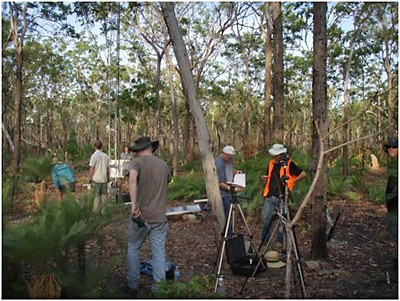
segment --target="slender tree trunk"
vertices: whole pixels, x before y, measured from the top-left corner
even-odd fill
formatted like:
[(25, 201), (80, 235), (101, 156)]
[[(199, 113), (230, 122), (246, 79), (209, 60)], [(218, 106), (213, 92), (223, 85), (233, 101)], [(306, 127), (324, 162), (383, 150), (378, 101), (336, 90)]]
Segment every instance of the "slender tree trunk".
[(282, 23), (281, 2), (273, 2), (271, 3), (273, 18), (273, 36), (274, 40), (273, 55), (274, 59), (273, 72), (273, 84), (274, 88), (273, 91), (274, 99), (273, 106), (274, 110), (273, 129), (273, 139), (275, 142), (279, 142), (283, 143), (284, 133), (284, 80), (283, 71), (284, 67), (283, 62), (283, 32)]
[(165, 47), (166, 54), (166, 58), (168, 74), (168, 81), (170, 90), (171, 104), (172, 115), (173, 131), (173, 137), (172, 141), (174, 153), (173, 156), (173, 175), (177, 175), (178, 171), (179, 151), (179, 132), (178, 121), (177, 105), (173, 80), (173, 66), (170, 57), (169, 50), (169, 46)]
[(174, 52), (179, 66), (184, 95), (190, 107), (191, 111), (196, 127), (198, 143), (204, 172), (207, 193), (207, 197), (212, 207), (212, 211), (216, 222), (214, 223), (215, 237), (216, 242), (219, 242), (219, 236), (222, 232), (223, 227), (225, 220), (222, 203), (212, 149), (212, 144), (206, 123), (203, 111), (197, 98), (197, 92), (193, 76), (190, 67), (191, 66), (188, 55), (174, 11), (174, 4), (170, 2), (160, 2), (165, 22), (168, 28), (169, 34), (173, 43)]
[[(384, 39), (384, 65), (387, 76), (388, 92), (387, 107), (388, 105), (388, 122), (391, 129), (396, 130), (388, 134), (395, 136), (397, 135), (397, 130), (398, 126), (397, 122), (395, 118), (394, 109), (394, 102), (393, 79), (393, 74), (391, 65), (390, 60), (390, 49), (389, 42), (390, 40), (389, 31), (387, 28), (384, 17), (385, 12), (380, 5), (378, 5), (379, 11), (378, 17), (381, 25), (382, 32)], [(383, 6), (385, 7), (388, 5), (386, 4)]]
[[(23, 49), (24, 39), (27, 28), (27, 23), (26, 16), (28, 4), (25, 1), (22, 13), (23, 17), (23, 26), (21, 32), (18, 25), (19, 21), (19, 14), (18, 10), (15, 6), (16, 4), (9, 2), (10, 10), (10, 21), (13, 39), (16, 52), (16, 76), (14, 88), (14, 109), (13, 132), (14, 151), (13, 156), (11, 170), (11, 180), (15, 179), (18, 175), (21, 156), (21, 134), (22, 122), (21, 117), (23, 97)], [(12, 195), (14, 200), (15, 194), (15, 185), (13, 185)]]
[(243, 158), (246, 162), (249, 151), (250, 151), (249, 146), (249, 142), (251, 129), (250, 122), (250, 85), (249, 62), (249, 56), (245, 49), (244, 44), (241, 38), (240, 31), (238, 28), (237, 33), (237, 38), (243, 58), (246, 70), (246, 74), (245, 97), (245, 108), (243, 118), (244, 127), (243, 130)]
[[(316, 127), (317, 125), (322, 137), (326, 136), (328, 130), (327, 84), (326, 66), (327, 52), (327, 28), (326, 19), (327, 3), (319, 2), (313, 3), (314, 25), (313, 83), (313, 93), (312, 97), (313, 107), (313, 153), (312, 176), (314, 177), (316, 172), (320, 149), (320, 141)], [(327, 255), (326, 232), (326, 182), (327, 176), (326, 163), (324, 162), (322, 168), (320, 177), (313, 194), (312, 213), (312, 237), (311, 254), (313, 258), (325, 258)], [(324, 150), (326, 144), (324, 139)]]
[(186, 113), (184, 125), (184, 131), (185, 135), (184, 139), (184, 143), (185, 161), (188, 162), (193, 162), (195, 158), (194, 148), (195, 144), (194, 133), (192, 116), (191, 111), (188, 104), (186, 102)]
[(270, 11), (271, 3), (267, 2), (264, 5), (264, 16), (266, 20), (267, 28), (262, 27), (262, 34), (264, 42), (265, 60), (265, 67), (264, 65), (265, 72), (264, 111), (264, 149), (271, 145), (272, 140), (271, 133), (271, 96), (272, 78), (271, 74), (272, 68), (272, 47), (271, 40), (272, 24), (271, 15)]
[(157, 67), (156, 84), (155, 82), (156, 90), (156, 110), (154, 120), (153, 122), (154, 138), (158, 138), (159, 134), (159, 122), (161, 106), (160, 95), (160, 87), (161, 69), (162, 55), (157, 55)]

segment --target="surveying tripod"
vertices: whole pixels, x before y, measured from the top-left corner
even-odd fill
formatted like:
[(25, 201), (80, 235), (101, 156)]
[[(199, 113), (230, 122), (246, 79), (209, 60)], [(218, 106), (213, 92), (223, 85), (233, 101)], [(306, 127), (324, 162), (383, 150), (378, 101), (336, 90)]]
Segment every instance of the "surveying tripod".
[[(281, 179), (280, 179), (284, 189), (279, 198), (279, 202), (275, 208), (274, 216), (268, 228), (273, 229), (267, 243), (266, 248), (261, 258), (266, 254), (275, 235), (278, 231), (278, 228), (283, 227), (284, 229), (283, 233), (285, 238), (284, 241), (283, 248), (290, 243), (293, 245), (292, 249), (294, 257), (293, 274), (293, 280), (296, 287), (296, 272), (300, 281), (302, 298), (307, 298), (306, 286), (297, 242), (294, 225), (287, 232), (287, 226), (290, 222), (292, 217), (291, 215), (289, 203), (290, 196), (290, 191), (287, 186), (287, 181), (288, 179), (286, 175), (287, 160), (281, 160), (280, 162), (284, 169), (284, 173)], [(261, 262), (261, 259), (257, 264), (252, 275), (246, 278), (242, 286), (240, 293), (242, 294), (245, 290), (246, 285), (253, 279), (256, 274)], [(263, 234), (261, 243), (258, 249), (259, 254), (267, 236), (267, 232)], [(288, 236), (289, 231), (289, 238)]]
[[(218, 284), (218, 280), (221, 275), (222, 264), (226, 246), (226, 242), (228, 238), (230, 232), (235, 234), (235, 213), (237, 208), (243, 221), (250, 238), (250, 248), (253, 248), (253, 244), (252, 241), (253, 237), (251, 233), (250, 229), (246, 220), (242, 209), (240, 205), (237, 200), (238, 197), (248, 200), (248, 198), (241, 196), (236, 196), (235, 190), (235, 186), (231, 184), (228, 184), (230, 188), (230, 201), (229, 212), (225, 222), (224, 232), (221, 240), (220, 247), (217, 258), (219, 258), (218, 263), (218, 267), (216, 275), (216, 280), (214, 290), (214, 292), (217, 292)], [(261, 262), (261, 257), (259, 255), (259, 257)], [(256, 254), (260, 255), (259, 252)], [(231, 230), (230, 228), (231, 225)]]

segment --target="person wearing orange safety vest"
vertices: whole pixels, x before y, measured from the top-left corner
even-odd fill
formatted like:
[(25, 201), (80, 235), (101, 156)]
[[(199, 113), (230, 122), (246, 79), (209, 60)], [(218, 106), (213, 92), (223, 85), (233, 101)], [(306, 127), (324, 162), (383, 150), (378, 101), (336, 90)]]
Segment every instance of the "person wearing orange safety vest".
[[(268, 242), (271, 236), (271, 232), (270, 225), (274, 214), (274, 210), (284, 196), (284, 179), (286, 180), (286, 184), (289, 189), (292, 190), (295, 184), (306, 176), (306, 173), (291, 160), (286, 158), (287, 149), (281, 144), (274, 144), (270, 150), (269, 148), (269, 153), (272, 157), (268, 165), (267, 174), (262, 176), (262, 178), (266, 183), (263, 193), (264, 203), (262, 211), (262, 221), (263, 225), (262, 238), (262, 242)], [(278, 240), (281, 244), (283, 241), (283, 237), (281, 233), (278, 236)]]

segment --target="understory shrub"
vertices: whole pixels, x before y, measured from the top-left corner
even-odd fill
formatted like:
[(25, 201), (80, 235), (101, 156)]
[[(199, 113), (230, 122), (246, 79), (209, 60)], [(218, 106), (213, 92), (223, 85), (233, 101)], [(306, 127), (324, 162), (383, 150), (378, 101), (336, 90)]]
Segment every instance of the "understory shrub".
[[(76, 269), (71, 266), (67, 256), (70, 250), (77, 247), (84, 247), (87, 241), (95, 238), (101, 246), (103, 233), (97, 230), (103, 228), (115, 220), (121, 220), (122, 207), (126, 210), (124, 204), (114, 204), (106, 203), (97, 211), (92, 211), (94, 196), (83, 196), (77, 203), (72, 195), (68, 194), (61, 203), (54, 198), (49, 199), (34, 215), (32, 220), (20, 223), (3, 231), (3, 257), (3, 296), (14, 297), (14, 294), (25, 294), (25, 299), (27, 292), (24, 283), (30, 284), (35, 280), (35, 276), (45, 275), (52, 277), (59, 268), (67, 273), (76, 273)], [(79, 257), (78, 251), (78, 265), (80, 274), (85, 276), (86, 258)], [(85, 278), (80, 278), (81, 283), (89, 283)], [(60, 282), (63, 290), (64, 282)]]
[(23, 179), (27, 182), (31, 182), (50, 181), (51, 179), (52, 161), (52, 157), (50, 153), (47, 153), (39, 158), (31, 157), (27, 158), (21, 163)]
[(178, 166), (178, 171), (181, 172), (202, 172), (202, 164), (201, 160), (198, 160), (194, 161), (185, 163), (182, 165)]
[(196, 173), (192, 171), (187, 175), (175, 177), (173, 178), (173, 182), (169, 185), (168, 198), (169, 201), (174, 200), (192, 200), (206, 198), (206, 191), (204, 179), (202, 174)]
[(370, 183), (372, 184), (366, 186), (367, 191), (370, 199), (375, 205), (381, 205), (385, 203), (385, 196), (386, 186), (382, 183), (383, 184), (377, 183), (374, 184)]
[[(157, 284), (157, 298), (166, 299), (194, 299), (215, 298), (219, 298), (223, 297), (218, 294), (211, 292), (212, 288), (212, 276), (202, 280), (199, 276), (194, 276), (187, 283), (179, 282), (171, 282), (173, 283), (162, 282)], [(214, 280), (215, 282), (215, 275)]]

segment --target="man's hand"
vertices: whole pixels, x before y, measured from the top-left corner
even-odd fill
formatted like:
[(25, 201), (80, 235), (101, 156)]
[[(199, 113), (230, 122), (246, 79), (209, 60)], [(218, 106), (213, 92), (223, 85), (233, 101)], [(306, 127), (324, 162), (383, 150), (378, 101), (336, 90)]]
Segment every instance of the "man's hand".
[(241, 174), (244, 172), (240, 170), (236, 170), (235, 169), (234, 174)]
[(267, 175), (262, 175), (261, 178), (262, 180), (267, 181), (268, 177)]
[(141, 212), (139, 208), (140, 207), (135, 206), (137, 205), (132, 205), (132, 215), (134, 215), (136, 217), (141, 217)]
[(234, 189), (237, 194), (237, 192), (241, 192), (245, 191), (245, 188), (243, 187), (235, 187)]

